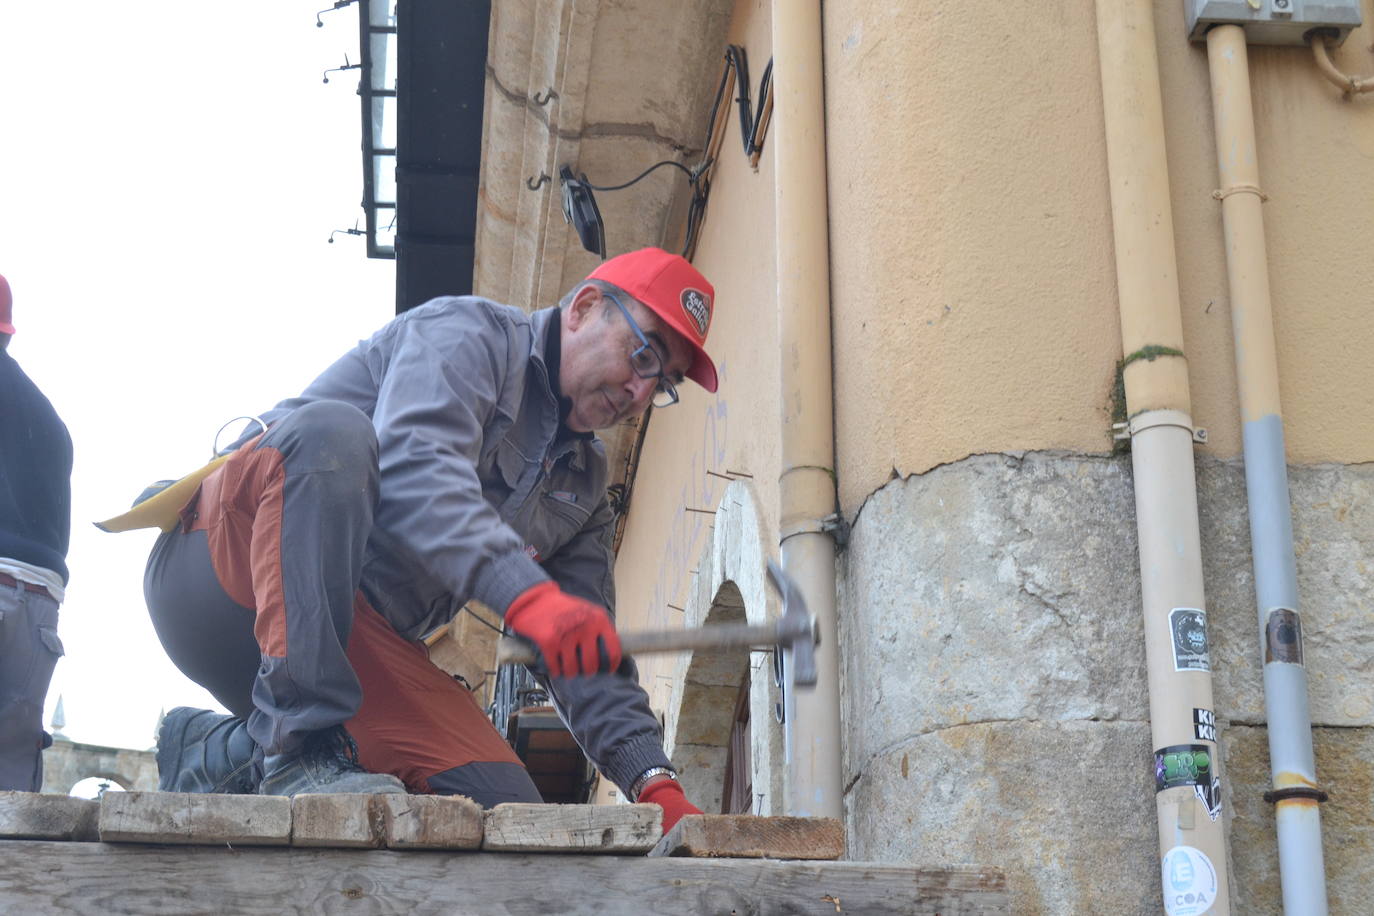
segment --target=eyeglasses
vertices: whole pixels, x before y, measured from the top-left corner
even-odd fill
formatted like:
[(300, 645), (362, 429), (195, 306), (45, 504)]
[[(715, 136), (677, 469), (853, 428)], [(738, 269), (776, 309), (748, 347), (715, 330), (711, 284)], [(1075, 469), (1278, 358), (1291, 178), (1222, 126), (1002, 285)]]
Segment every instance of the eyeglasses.
[(661, 359), (657, 350), (653, 347), (628, 310), (613, 293), (603, 289), (600, 293), (616, 304), (641, 344), (629, 356), (633, 370), (638, 377), (646, 379), (656, 379), (657, 382), (651, 404), (656, 408), (665, 408), (677, 403), (679, 399), (675, 385), (663, 372)]

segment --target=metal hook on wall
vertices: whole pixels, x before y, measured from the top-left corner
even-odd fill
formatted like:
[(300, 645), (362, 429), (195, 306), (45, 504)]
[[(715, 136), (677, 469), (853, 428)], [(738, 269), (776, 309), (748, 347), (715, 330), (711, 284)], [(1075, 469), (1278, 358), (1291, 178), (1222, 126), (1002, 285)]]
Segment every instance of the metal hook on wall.
[(365, 234), (364, 230), (360, 229), (355, 221), (354, 227), (347, 229), (337, 229), (332, 231), (328, 239), (328, 243), (333, 244), (335, 234), (346, 234), (356, 236), (360, 236)]
[(333, 72), (340, 72), (355, 69), (360, 69), (363, 64), (350, 64), (347, 53), (345, 55), (345, 65), (341, 67), (326, 69), (323, 73), (323, 83), (329, 84), (328, 73)]
[(559, 97), (558, 93), (551, 86), (546, 89), (543, 98), (537, 93), (530, 99), (537, 105), (541, 107), (547, 105), (550, 101)]
[(537, 180), (532, 176), (526, 179), (526, 188), (532, 191), (537, 191), (545, 184), (551, 182), (551, 177), (546, 173), (542, 172)]
[(316, 26), (321, 28), (325, 25), (320, 18), (322, 14), (343, 8), (357, 1), (358, 0), (336, 0), (331, 8), (317, 12), (316, 17)]

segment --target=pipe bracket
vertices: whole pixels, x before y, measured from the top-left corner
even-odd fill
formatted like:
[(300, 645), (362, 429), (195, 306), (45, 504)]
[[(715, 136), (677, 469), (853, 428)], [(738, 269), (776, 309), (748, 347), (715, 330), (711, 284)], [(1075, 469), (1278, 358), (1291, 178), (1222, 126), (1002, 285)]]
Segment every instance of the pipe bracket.
[(1262, 202), (1266, 202), (1271, 198), (1256, 185), (1243, 183), (1230, 186), (1226, 188), (1214, 190), (1210, 195), (1215, 199), (1223, 202), (1225, 198), (1238, 193), (1252, 193), (1259, 197)]
[(842, 547), (846, 545), (849, 538), (850, 526), (840, 513), (834, 513), (819, 520), (806, 520), (783, 527), (779, 541), (780, 544), (795, 536), (805, 534), (826, 534), (831, 536), (837, 546)]
[(1274, 804), (1288, 799), (1297, 798), (1311, 799), (1321, 803), (1329, 801), (1329, 794), (1321, 789), (1315, 787), (1301, 786), (1293, 786), (1264, 792), (1262, 797), (1267, 802)]
[(1205, 444), (1208, 440), (1208, 432), (1206, 428), (1193, 426), (1189, 415), (1181, 411), (1163, 409), (1144, 411), (1131, 418), (1128, 422), (1112, 423), (1113, 438), (1117, 440), (1127, 440), (1148, 429), (1169, 426), (1180, 428), (1188, 431), (1194, 443)]

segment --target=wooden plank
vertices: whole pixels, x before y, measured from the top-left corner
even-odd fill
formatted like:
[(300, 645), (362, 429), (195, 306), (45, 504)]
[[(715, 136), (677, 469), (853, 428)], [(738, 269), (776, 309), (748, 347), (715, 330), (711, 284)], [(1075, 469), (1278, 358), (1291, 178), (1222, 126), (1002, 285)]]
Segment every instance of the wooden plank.
[(989, 916), (1009, 913), (1005, 879), (999, 871), (980, 869), (926, 869), (852, 862), (798, 862), (462, 852), (402, 853), (393, 851), (283, 848), (167, 847), (3, 840), (0, 844), (0, 912), (40, 916), (92, 916), (178, 913), (187, 916), (267, 916), (344, 912), (608, 916), (719, 916), (723, 914), (834, 916), (838, 913), (873, 916)]
[(290, 845), (303, 847), (374, 848), (382, 846), (386, 840), (385, 807), (376, 800), (379, 796), (350, 794), (302, 794), (291, 798), (292, 833)]
[(384, 810), (386, 846), (395, 849), (477, 849), (482, 844), (483, 814), (481, 807), (464, 796), (392, 795), (376, 795)]
[(449, 628), (437, 632), (437, 638), (427, 644), (430, 662), (450, 675), (461, 677), (470, 691), (477, 691), (482, 687), (486, 679), (484, 667), (468, 649), (452, 636)]
[(62, 795), (4, 791), (0, 795), (0, 838), (95, 841), (98, 837), (97, 828), (99, 805), (95, 800), (78, 798)]
[(130, 842), (143, 843), (257, 845), (288, 845), (291, 833), (291, 799), (277, 796), (234, 795), (154, 792), (108, 792), (100, 799), (99, 838), (108, 843)]
[(509, 803), (498, 805), (486, 813), (482, 846), (483, 851), (588, 853), (607, 854), (643, 854), (652, 849), (661, 836), (661, 808), (653, 805), (565, 805)]
[(689, 815), (682, 818), (648, 855), (655, 856), (679, 856), (725, 858), (757, 858), (811, 860), (831, 860), (840, 858), (844, 852), (844, 832), (842, 823), (836, 819), (774, 816), (764, 817), (749, 815)]

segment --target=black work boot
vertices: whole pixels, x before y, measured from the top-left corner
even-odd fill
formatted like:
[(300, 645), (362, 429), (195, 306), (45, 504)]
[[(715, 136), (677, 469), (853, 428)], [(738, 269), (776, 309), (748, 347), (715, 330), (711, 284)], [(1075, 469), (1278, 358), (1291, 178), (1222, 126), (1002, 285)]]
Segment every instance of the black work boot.
[(176, 792), (253, 794), (261, 777), (262, 753), (248, 734), (245, 721), (236, 717), (189, 707), (177, 707), (166, 713), (159, 728), (156, 758), (159, 771), (159, 790)]
[(342, 725), (308, 734), (301, 750), (294, 753), (266, 756), (263, 765), (264, 774), (257, 788), (258, 794), (289, 796), (300, 794), (406, 794), (405, 786), (395, 776), (367, 772), (358, 762), (357, 746)]

